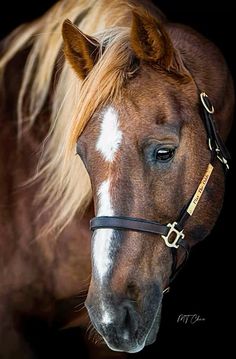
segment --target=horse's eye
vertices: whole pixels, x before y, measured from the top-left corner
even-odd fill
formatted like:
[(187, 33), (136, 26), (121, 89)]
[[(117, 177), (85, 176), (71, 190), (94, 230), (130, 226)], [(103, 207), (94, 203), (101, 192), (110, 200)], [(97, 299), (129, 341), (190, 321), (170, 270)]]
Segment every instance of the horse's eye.
[(164, 147), (160, 148), (160, 147), (156, 149), (154, 154), (155, 160), (155, 161), (160, 162), (166, 162), (170, 161), (173, 157), (175, 153), (175, 148), (171, 147)]

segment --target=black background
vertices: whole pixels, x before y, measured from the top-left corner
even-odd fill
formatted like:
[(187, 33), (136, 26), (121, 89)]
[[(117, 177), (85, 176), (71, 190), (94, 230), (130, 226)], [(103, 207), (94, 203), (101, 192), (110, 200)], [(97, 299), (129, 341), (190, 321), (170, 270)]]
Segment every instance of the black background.
[[(218, 222), (210, 236), (202, 243), (196, 246), (192, 252), (188, 264), (172, 285), (171, 292), (167, 294), (164, 300), (161, 328), (156, 343), (135, 356), (135, 358), (161, 358), (173, 356), (191, 357), (195, 355), (203, 356), (207, 354), (215, 355), (221, 351), (228, 357), (226, 353), (231, 343), (229, 336), (230, 331), (229, 326), (234, 325), (232, 317), (232, 291), (234, 285), (232, 271), (234, 259), (233, 243), (235, 239), (234, 218), (235, 208), (229, 208), (233, 205), (234, 189), (234, 180), (232, 172), (228, 174), (226, 190), (225, 204)], [(222, 51), (227, 61), (234, 78), (236, 74), (235, 48), (235, 32), (234, 7), (231, 0), (218, 3), (211, 1), (175, 1), (161, 0), (155, 2), (168, 17), (172, 21), (185, 23), (196, 29), (214, 42)], [(0, 13), (0, 33), (1, 39), (16, 26), (23, 22), (31, 20), (40, 15), (56, 1), (32, 1), (28, 3), (22, 0), (13, 5), (10, 1), (5, 3)], [(51, 356), (59, 358), (87, 358), (86, 353), (82, 354), (82, 345), (78, 340), (78, 330), (74, 329), (59, 333), (49, 333), (45, 331), (45, 337), (47, 344), (47, 349), (43, 348), (40, 341), (36, 336), (35, 341), (43, 358)], [(205, 321), (194, 324), (177, 323), (177, 319), (180, 314), (196, 314), (206, 319)], [(232, 154), (235, 152), (233, 130), (228, 141), (228, 146)]]

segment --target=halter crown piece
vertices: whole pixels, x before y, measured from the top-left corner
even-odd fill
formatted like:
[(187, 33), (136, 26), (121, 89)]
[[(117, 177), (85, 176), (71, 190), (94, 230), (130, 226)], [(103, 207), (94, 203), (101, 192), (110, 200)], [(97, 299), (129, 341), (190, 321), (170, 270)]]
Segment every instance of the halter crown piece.
[[(211, 160), (199, 185), (188, 203), (183, 208), (177, 221), (166, 224), (162, 224), (156, 221), (151, 221), (144, 219), (131, 217), (115, 216), (102, 216), (92, 218), (90, 222), (90, 229), (93, 231), (105, 228), (109, 228), (117, 230), (128, 230), (140, 232), (156, 234), (161, 236), (165, 243), (165, 245), (171, 249), (173, 258), (171, 281), (172, 281), (188, 258), (190, 248), (188, 243), (185, 238), (184, 229), (184, 225), (188, 218), (192, 216), (205, 189), (212, 173), (215, 161), (218, 160), (222, 163), (226, 172), (229, 168), (228, 162), (230, 159), (230, 155), (217, 130), (216, 124), (213, 116), (214, 112), (214, 108), (205, 92), (200, 92), (200, 98), (202, 110), (202, 116), (207, 135), (207, 142), (209, 149), (211, 152)], [(182, 264), (177, 269), (177, 257), (176, 250), (180, 247), (185, 248), (185, 258)], [(168, 288), (163, 291), (166, 292)]]

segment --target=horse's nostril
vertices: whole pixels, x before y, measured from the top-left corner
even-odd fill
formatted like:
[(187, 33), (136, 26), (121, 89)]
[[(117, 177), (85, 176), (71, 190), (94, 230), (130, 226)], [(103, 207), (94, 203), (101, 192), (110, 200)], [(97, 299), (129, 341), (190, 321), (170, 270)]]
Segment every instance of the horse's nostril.
[(138, 325), (138, 314), (136, 308), (135, 301), (131, 300), (125, 300), (122, 304), (120, 308), (119, 315), (119, 323), (120, 331), (126, 332), (126, 336), (127, 338), (127, 333), (131, 334), (133, 336), (137, 329)]
[(127, 342), (136, 338), (137, 338), (138, 326), (138, 314), (133, 300), (125, 299), (117, 306), (115, 308), (110, 306), (110, 311), (103, 314), (103, 318), (107, 320), (101, 320), (99, 324), (100, 328), (100, 334), (105, 335), (105, 337), (110, 338), (112, 337), (119, 341), (121, 340)]
[(126, 308), (126, 313), (124, 319), (124, 326), (127, 327), (128, 327), (131, 320), (130, 315), (128, 308)]

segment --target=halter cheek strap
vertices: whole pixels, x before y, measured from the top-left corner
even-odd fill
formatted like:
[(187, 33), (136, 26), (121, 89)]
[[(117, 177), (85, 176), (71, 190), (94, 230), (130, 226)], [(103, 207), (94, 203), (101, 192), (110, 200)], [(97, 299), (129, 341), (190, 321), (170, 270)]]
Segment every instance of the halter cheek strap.
[[(205, 126), (207, 134), (207, 141), (209, 149), (211, 152), (211, 160), (199, 185), (187, 205), (183, 208), (177, 221), (166, 224), (162, 224), (158, 222), (139, 218), (118, 216), (106, 216), (94, 217), (90, 222), (90, 227), (92, 231), (106, 228), (110, 228), (116, 230), (128, 230), (153, 234), (160, 235), (166, 246), (170, 248), (173, 256), (172, 274), (170, 280), (171, 282), (187, 260), (190, 248), (188, 243), (185, 238), (184, 229), (184, 225), (188, 218), (192, 216), (197, 206), (206, 187), (214, 168), (214, 163), (217, 158), (222, 163), (226, 171), (229, 169), (228, 160), (229, 162), (230, 157), (229, 153), (218, 132), (215, 121), (213, 117), (214, 109), (207, 95), (203, 91), (200, 95), (203, 115), (202, 116)], [(177, 269), (177, 255), (176, 250), (181, 246), (185, 251), (185, 260)]]

